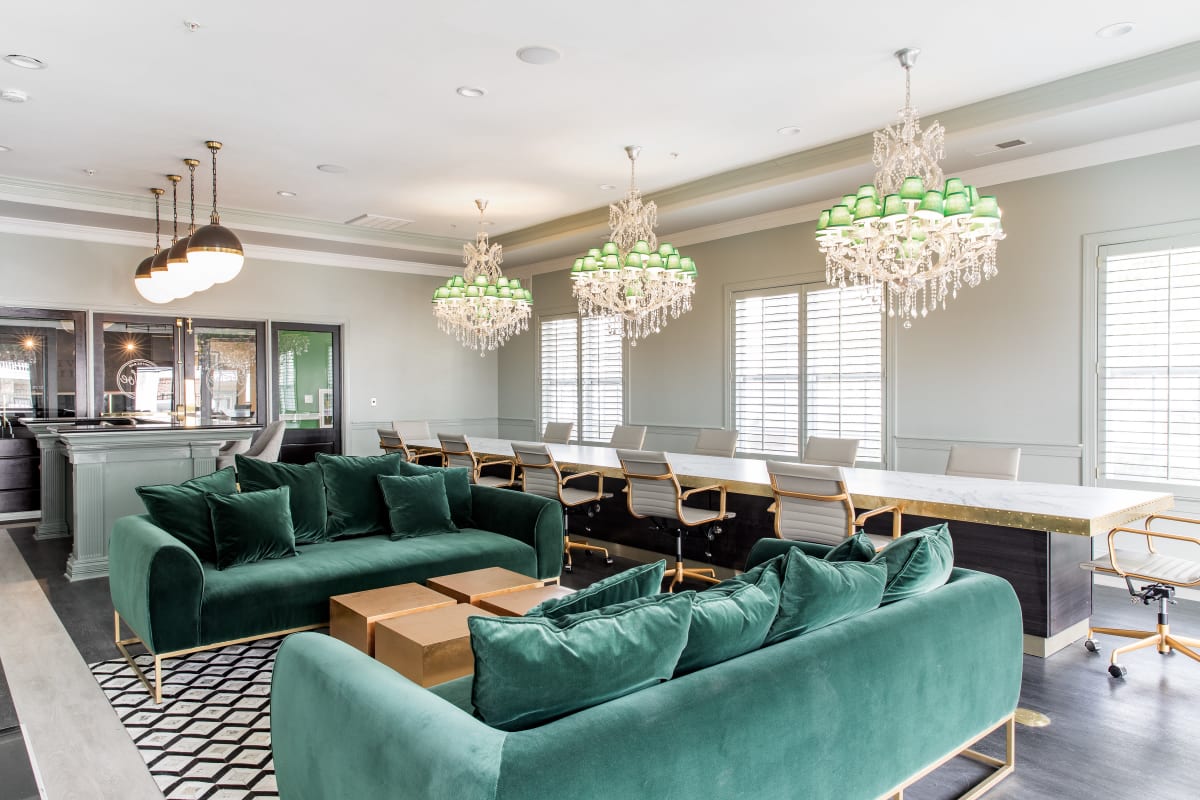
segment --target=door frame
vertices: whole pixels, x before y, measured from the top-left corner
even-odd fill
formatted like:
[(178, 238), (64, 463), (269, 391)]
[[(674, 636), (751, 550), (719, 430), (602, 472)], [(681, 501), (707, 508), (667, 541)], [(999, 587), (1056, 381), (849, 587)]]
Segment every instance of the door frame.
[[(333, 397), (334, 419), (332, 430), (334, 454), (343, 454), (343, 430), (344, 426), (343, 409), (342, 338), (343, 328), (342, 324), (291, 322), (271, 320), (268, 327), (268, 333), (270, 341), (271, 395), (271, 420), (279, 420), (281, 415), (278, 381), (278, 366), (279, 354), (277, 333), (281, 330), (290, 330), (333, 334)], [(285, 445), (287, 433), (285, 430)]]
[[(75, 405), (74, 418), (85, 418), (89, 416), (91, 400), (88, 396), (87, 381), (87, 365), (88, 345), (86, 312), (60, 309), (0, 306), (0, 316), (5, 317), (37, 319), (70, 319), (74, 324), (75, 354)], [(59, 411), (57, 398), (55, 396), (55, 411)], [(65, 417), (47, 417), (57, 419)]]

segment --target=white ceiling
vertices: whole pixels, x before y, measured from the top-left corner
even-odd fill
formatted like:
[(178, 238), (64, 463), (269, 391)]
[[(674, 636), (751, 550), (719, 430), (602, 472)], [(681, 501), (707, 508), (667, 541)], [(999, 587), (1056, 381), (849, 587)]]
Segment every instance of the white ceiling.
[[(554, 2), (529, 0), (420, 3), (130, 0), (118, 4), (62, 0), (6, 5), (0, 51), (36, 56), (48, 69), (30, 72), (0, 62), (0, 88), (22, 88), (33, 98), (23, 105), (0, 103), (0, 175), (127, 195), (165, 184), (162, 174), (181, 170), (184, 156), (203, 159), (198, 198), (208, 190), (206, 138), (221, 139), (220, 179), (222, 207), (337, 224), (366, 212), (413, 219), (405, 233), (462, 239), (474, 231), (473, 197), (489, 197), (493, 236), (604, 206), (619, 197), (629, 178), (622, 145), (642, 144), (641, 188), (654, 191), (857, 136), (890, 122), (903, 97), (903, 75), (891, 53), (904, 45), (924, 49), (914, 74), (914, 102), (926, 116), (1200, 40), (1200, 15), (1190, 1), (1065, 3), (960, 4), (917, 14), (911, 4), (812, 4), (759, 0)], [(961, 169), (1198, 118), (1195, 87), (1174, 88), (1176, 95), (1120, 97), (1079, 109), (1064, 97), (1062, 118), (1016, 119), (949, 141), (950, 158)], [(722, 207), (721, 213), (756, 212), (831, 194), (818, 180), (805, 191), (781, 191)], [(563, 54), (556, 64), (535, 67), (518, 61), (514, 51), (525, 45), (551, 45)], [(1004, 155), (976, 156), (988, 145), (1019, 135), (1033, 144)], [(1096, 29), (1125, 19), (1137, 23), (1135, 32), (1118, 40), (1097, 38)], [(454, 93), (461, 84), (485, 88), (486, 96), (469, 100)], [(350, 170), (341, 176), (318, 172), (317, 163), (339, 163)], [(783, 137), (775, 129), (796, 124), (803, 132)], [(203, 26), (192, 34), (182, 24), (187, 18)], [(299, 193), (291, 200), (276, 196), (280, 188)]]

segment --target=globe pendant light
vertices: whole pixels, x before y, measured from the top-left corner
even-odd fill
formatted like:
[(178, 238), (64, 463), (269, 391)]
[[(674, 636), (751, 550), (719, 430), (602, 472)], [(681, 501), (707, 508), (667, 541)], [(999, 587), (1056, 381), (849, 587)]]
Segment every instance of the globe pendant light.
[(163, 261), (166, 265), (168, 279), (175, 292), (176, 299), (186, 298), (195, 292), (195, 288), (190, 280), (190, 275), (187, 262), (171, 261), (171, 254), (178, 244), (178, 202), (177, 191), (181, 176), (172, 174), (166, 176), (172, 185), (173, 222), (172, 237), (172, 246), (162, 254)]
[(187, 252), (191, 236), (196, 232), (195, 215), (195, 172), (200, 162), (194, 158), (183, 159), (189, 170), (190, 202), (190, 222), (187, 235), (175, 242), (168, 251), (167, 264), (170, 272), (183, 275), (183, 279), (196, 293), (210, 289), (214, 282), (197, 265), (190, 265)]
[(217, 151), (223, 146), (219, 141), (207, 141), (206, 146), (210, 149), (212, 156), (213, 204), (209, 224), (199, 229), (191, 235), (187, 251), (189, 262), (197, 267), (216, 283), (228, 282), (240, 274), (244, 261), (244, 252), (238, 237), (227, 228), (221, 225), (217, 205), (217, 176), (216, 165)]
[(174, 295), (168, 289), (167, 283), (170, 279), (159, 279), (165, 276), (165, 271), (155, 274), (152, 270), (153, 263), (160, 254), (159, 238), (160, 234), (159, 200), (164, 191), (160, 188), (152, 188), (151, 192), (155, 198), (156, 225), (154, 254), (146, 257), (140, 264), (135, 272), (134, 285), (139, 294), (148, 301), (157, 304), (167, 303), (174, 299)]

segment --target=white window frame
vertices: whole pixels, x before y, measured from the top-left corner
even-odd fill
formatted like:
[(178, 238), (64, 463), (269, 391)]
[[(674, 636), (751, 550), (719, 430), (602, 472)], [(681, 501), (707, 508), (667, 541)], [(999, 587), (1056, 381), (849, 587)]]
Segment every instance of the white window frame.
[(1089, 234), (1083, 237), (1083, 254), (1082, 273), (1083, 293), (1081, 378), (1083, 458), (1082, 483), (1086, 485), (1172, 493), (1177, 497), (1192, 501), (1200, 501), (1200, 486), (1179, 483), (1106, 479), (1100, 476), (1100, 385), (1103, 351), (1101, 329), (1103, 322), (1100, 310), (1101, 294), (1102, 248), (1116, 247), (1133, 252), (1140, 250), (1152, 251), (1200, 244), (1200, 220), (1185, 221)]
[[(545, 428), (542, 412), (542, 338), (541, 331), (543, 322), (564, 319), (575, 319), (577, 323), (576, 347), (578, 356), (576, 364), (577, 398), (577, 410), (571, 439), (581, 445), (608, 445), (608, 441), (583, 440), (583, 396), (582, 319), (577, 311), (548, 309), (545, 313), (536, 316), (535, 398), (536, 408), (534, 435), (539, 440)], [(628, 413), (631, 388), (629, 378), (629, 345), (626, 339), (622, 336), (621, 347), (621, 376), (622, 388), (621, 411), (621, 424), (628, 424)]]
[[(779, 294), (793, 292), (800, 293), (799, 325), (806, 328), (806, 306), (804, 302), (805, 288), (817, 288), (826, 283), (824, 273), (802, 273), (783, 279), (778, 278), (744, 282), (725, 285), (725, 321), (724, 376), (725, 427), (736, 428), (735, 327), (735, 301), (739, 296)], [(893, 378), (896, 361), (896, 321), (885, 316), (882, 321), (882, 358), (881, 459), (880, 463), (860, 463), (859, 468), (889, 469), (895, 461), (895, 440), (892, 433), (895, 429), (896, 403)], [(801, 380), (799, 449), (801, 453), (807, 436), (807, 408), (806, 365), (807, 349), (802, 338), (800, 345), (800, 370)], [(799, 461), (801, 455), (781, 456), (739, 452), (734, 454), (748, 458)]]

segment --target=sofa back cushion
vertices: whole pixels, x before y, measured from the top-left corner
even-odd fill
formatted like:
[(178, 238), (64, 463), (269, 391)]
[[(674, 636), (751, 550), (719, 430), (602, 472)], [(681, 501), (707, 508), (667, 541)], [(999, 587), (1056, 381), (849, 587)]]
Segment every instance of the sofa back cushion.
[(297, 555), (290, 508), (290, 488), (285, 487), (224, 495), (212, 493), (205, 496), (211, 519), (217, 556), (216, 564), (219, 570), (260, 561)]
[(886, 604), (924, 593), (941, 586), (947, 581), (954, 566), (953, 545), (947, 523), (908, 533), (890, 543), (874, 557), (874, 562), (886, 564), (887, 576), (882, 603)]
[(446, 494), (453, 522), (459, 527), (475, 527), (472, 515), (473, 510), (470, 473), (466, 467), (446, 468), (413, 463), (402, 460), (397, 464), (397, 474), (406, 476), (432, 474), (440, 474), (444, 476)]
[(875, 544), (868, 535), (860, 532), (848, 537), (828, 551), (823, 557), (826, 561), (846, 561), (871, 562), (876, 554)]
[(328, 510), (327, 535), (331, 538), (377, 533), (389, 530), (388, 511), (377, 481), (378, 475), (396, 475), (403, 457), (399, 454), (363, 457), (332, 455), (317, 452), (316, 461), (322, 468)]
[(598, 609), (627, 601), (656, 595), (660, 592), (666, 564), (664, 559), (656, 562), (640, 565), (600, 580), (583, 589), (565, 597), (547, 600), (526, 613), (526, 617), (545, 617), (558, 619), (568, 615)]
[(236, 478), (232, 466), (210, 474), (189, 480), (179, 484), (140, 486), (135, 490), (142, 500), (153, 522), (189, 547), (201, 561), (216, 563), (217, 556), (209, 510), (204, 497), (209, 492), (225, 495), (237, 493)]
[(468, 620), (475, 663), (472, 702), (479, 717), (490, 726), (507, 731), (522, 730), (625, 695), (670, 679), (688, 639), (693, 601), (685, 594), (664, 596), (658, 603), (637, 601), (553, 620), (542, 617), (472, 617)]
[(377, 477), (388, 511), (391, 539), (395, 540), (458, 531), (457, 525), (452, 520), (443, 473), (402, 476), (381, 475)]
[(326, 541), (327, 507), (322, 467), (318, 463), (294, 464), (279, 462), (268, 462), (239, 454), (235, 457), (238, 484), (243, 492), (252, 492), (283, 487), (289, 488), (290, 509), (296, 542), (301, 544)]
[(763, 644), (776, 617), (778, 606), (778, 594), (752, 583), (726, 582), (700, 592), (692, 592), (692, 612), (688, 641), (676, 667), (675, 674), (679, 675), (708, 667), (760, 648)]
[(783, 567), (778, 614), (767, 636), (766, 644), (771, 644), (803, 634), (877, 608), (882, 598), (887, 571), (881, 564), (856, 562), (829, 562), (807, 555), (798, 548), (786, 554)]

